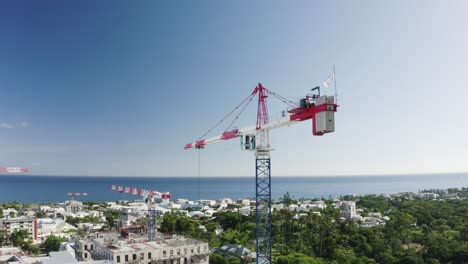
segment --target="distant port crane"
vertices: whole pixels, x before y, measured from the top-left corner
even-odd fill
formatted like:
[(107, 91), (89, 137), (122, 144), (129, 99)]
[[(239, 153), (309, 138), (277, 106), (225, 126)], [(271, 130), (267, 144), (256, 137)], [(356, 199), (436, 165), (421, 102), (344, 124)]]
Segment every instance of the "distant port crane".
[(147, 190), (138, 188), (113, 185), (110, 185), (109, 189), (117, 192), (124, 193), (141, 196), (148, 202), (148, 241), (156, 241), (157, 225), (157, 210), (149, 203), (154, 202), (154, 199), (161, 199), (161, 205), (168, 205), (171, 197), (169, 192), (162, 193), (154, 190)]
[(132, 187), (120, 186), (114, 185), (110, 185), (109, 189), (119, 192), (124, 193), (135, 195), (143, 197), (144, 199), (148, 199), (152, 202), (154, 202), (154, 198), (162, 200), (161, 205), (166, 205), (168, 204), (171, 197), (169, 192), (162, 193), (154, 190), (148, 190)]
[(0, 167), (0, 174), (3, 173), (25, 173), (29, 172), (29, 169), (25, 168), (13, 167)]
[[(311, 90), (311, 94), (307, 94), (296, 103), (289, 100), (264, 87), (261, 83), (258, 83), (250, 95), (245, 99), (220, 121), (194, 142), (185, 145), (184, 149), (201, 149), (211, 144), (236, 138), (240, 138), (242, 150), (254, 151), (255, 155), (256, 179), (256, 238), (257, 264), (268, 264), (272, 263), (271, 255), (272, 247), (271, 233), (272, 229), (271, 200), (271, 165), (270, 154), (271, 148), (269, 138), (269, 131), (276, 128), (285, 127), (310, 119), (312, 120), (312, 135), (319, 136), (329, 133), (334, 132), (335, 128), (334, 114), (337, 110), (338, 106), (335, 102), (335, 96), (320, 95), (320, 85)], [(257, 121), (255, 126), (243, 128), (232, 128), (234, 123), (246, 108), (256, 95), (258, 95), (257, 116)], [(281, 116), (270, 123), (268, 114), (267, 99), (270, 96), (279, 100), (287, 105), (288, 110), (282, 112)], [(203, 139), (213, 130), (235, 113), (237, 113), (227, 128), (222, 134), (209, 138)], [(331, 80), (334, 81), (334, 74), (323, 83), (327, 88)]]
[(77, 196), (88, 196), (88, 193), (84, 192), (68, 192), (67, 195), (71, 197), (70, 206), (71, 207), (73, 212), (77, 211), (75, 210), (72, 209), (77, 207), (76, 206), (74, 198)]

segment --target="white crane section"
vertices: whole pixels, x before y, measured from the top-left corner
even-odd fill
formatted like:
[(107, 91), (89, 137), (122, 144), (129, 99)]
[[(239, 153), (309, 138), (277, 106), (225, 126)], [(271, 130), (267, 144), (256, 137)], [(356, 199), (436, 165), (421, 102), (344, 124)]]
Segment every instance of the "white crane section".
[[(194, 148), (202, 148), (207, 145), (239, 137), (243, 137), (242, 141), (244, 145), (247, 143), (245, 136), (251, 136), (257, 133), (263, 132), (266, 133), (271, 130), (295, 124), (308, 119), (313, 119), (314, 135), (321, 135), (334, 131), (334, 113), (338, 107), (334, 102), (334, 96), (320, 96), (322, 97), (311, 98), (307, 98), (307, 102), (300, 107), (287, 111), (283, 111), (282, 116), (274, 120), (273, 120), (259, 128), (252, 126), (227, 131), (219, 135), (214, 136), (207, 139), (202, 139), (185, 145), (185, 149)], [(255, 146), (259, 146), (260, 142), (256, 142)], [(248, 138), (258, 141), (254, 136), (253, 138)], [(324, 118), (328, 120), (323, 121)], [(252, 150), (256, 148), (251, 148)]]
[(163, 193), (153, 190), (147, 190), (138, 188), (122, 186), (110, 185), (109, 189), (123, 193), (124, 193), (141, 196), (141, 197), (148, 198), (152, 201), (154, 201), (155, 197), (156, 199), (160, 199), (162, 201), (161, 205), (165, 205), (169, 204), (170, 197), (171, 197), (169, 192)]

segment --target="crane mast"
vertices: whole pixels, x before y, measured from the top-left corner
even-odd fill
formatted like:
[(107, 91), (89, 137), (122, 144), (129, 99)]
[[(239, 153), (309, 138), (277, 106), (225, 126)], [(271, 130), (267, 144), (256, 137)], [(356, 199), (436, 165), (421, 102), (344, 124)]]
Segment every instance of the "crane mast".
[[(272, 264), (272, 221), (271, 198), (271, 159), (270, 154), (271, 148), (269, 138), (269, 134), (270, 130), (292, 125), (307, 120), (312, 120), (312, 134), (316, 136), (320, 136), (334, 131), (334, 114), (337, 110), (338, 106), (335, 102), (333, 96), (320, 95), (320, 86), (312, 89), (313, 94), (308, 94), (300, 100), (299, 104), (293, 102), (267, 89), (260, 82), (248, 97), (227, 116), (229, 116), (237, 109), (241, 108), (241, 113), (235, 117), (233, 122), (235, 121), (255, 95), (258, 95), (257, 118), (256, 126), (229, 130), (230, 127), (221, 134), (207, 139), (202, 138), (219, 125), (224, 119), (193, 143), (185, 144), (185, 149), (195, 148), (200, 149), (210, 144), (241, 137), (241, 146), (243, 150), (254, 151), (255, 155), (256, 183), (256, 238), (257, 264)], [(283, 111), (281, 116), (269, 123), (267, 103), (267, 99), (270, 95), (289, 105), (289, 110)], [(245, 102), (247, 103), (242, 107)]]

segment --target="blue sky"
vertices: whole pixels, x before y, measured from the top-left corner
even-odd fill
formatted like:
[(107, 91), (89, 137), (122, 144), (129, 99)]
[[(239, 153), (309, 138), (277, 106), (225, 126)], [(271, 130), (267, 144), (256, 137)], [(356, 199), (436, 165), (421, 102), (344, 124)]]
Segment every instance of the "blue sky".
[[(272, 175), (343, 175), (457, 172), (468, 171), (468, 124), (466, 120), (468, 91), (467, 11), (468, 5), (465, 1), (393, 1), (389, 2), (363, 1), (254, 1), (166, 1), (10, 1), (0, 3), (0, 166), (28, 166), (32, 174), (55, 175), (152, 176), (194, 176), (198, 174), (198, 151), (184, 151), (183, 145), (195, 140), (248, 95), (258, 82), (286, 97), (298, 98), (326, 79), (336, 64), (340, 108), (336, 116), (336, 132), (322, 137), (312, 137), (310, 121), (272, 132), (271, 141), (275, 150), (272, 155)], [(252, 153), (240, 152), (238, 140), (207, 147), (201, 154), (201, 176), (254, 176), (254, 159)], [(238, 127), (255, 124), (256, 112), (251, 108)], [(271, 105), (270, 112), (280, 111)]]

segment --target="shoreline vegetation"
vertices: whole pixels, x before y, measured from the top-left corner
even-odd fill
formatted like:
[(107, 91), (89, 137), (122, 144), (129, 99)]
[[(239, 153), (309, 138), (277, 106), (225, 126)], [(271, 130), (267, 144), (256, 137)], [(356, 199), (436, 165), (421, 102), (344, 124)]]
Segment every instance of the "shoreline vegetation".
[[(423, 194), (435, 194), (435, 196), (415, 196), (411, 193), (400, 193), (392, 196), (384, 195), (342, 196), (338, 199), (322, 199), (326, 207), (312, 210), (299, 211), (295, 208), (303, 204), (320, 200), (318, 199), (294, 199), (287, 193), (274, 204), (283, 206), (273, 210), (272, 250), (275, 264), (413, 264), (463, 264), (468, 263), (468, 188), (453, 188), (445, 190), (421, 190)], [(179, 210), (174, 210), (161, 216), (158, 223), (158, 231), (169, 234), (176, 234), (207, 241), (214, 251), (227, 244), (239, 245), (253, 252), (255, 248), (255, 221), (254, 210), (248, 215), (239, 214), (240, 205), (233, 204), (209, 217), (203, 216), (196, 219)], [(25, 243), (18, 232), (17, 237), (10, 237), (20, 248), (36, 253), (54, 251), (61, 240), (55, 236), (39, 245), (32, 246), (30, 241)], [(97, 209), (104, 213), (108, 230), (116, 229), (113, 222), (124, 214), (107, 210), (108, 205), (104, 202), (83, 202), (84, 207)], [(8, 208), (13, 208), (19, 212), (35, 210), (37, 218), (47, 217), (39, 208), (39, 204), (9, 202), (0, 204), (0, 217), (6, 217), (2, 212)], [(221, 253), (213, 253), (210, 257), (210, 264), (252, 263), (249, 255), (234, 256), (227, 258)], [(345, 218), (341, 209), (335, 204), (340, 201), (353, 202), (362, 219), (360, 220)], [(96, 223), (100, 220), (96, 217), (80, 218), (69, 217), (66, 222), (73, 225), (85, 222)], [(384, 221), (372, 226), (364, 226), (363, 218), (379, 215)], [(145, 224), (145, 219), (138, 219), (138, 224)], [(84, 232), (76, 232), (74, 236), (83, 236)], [(57, 203), (46, 203), (51, 206)]]

